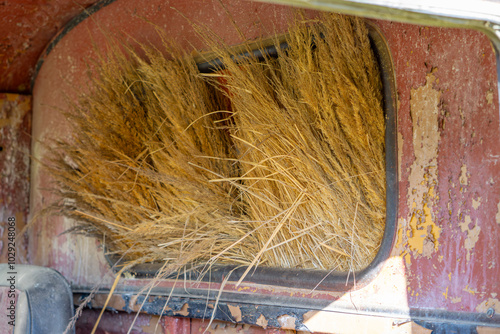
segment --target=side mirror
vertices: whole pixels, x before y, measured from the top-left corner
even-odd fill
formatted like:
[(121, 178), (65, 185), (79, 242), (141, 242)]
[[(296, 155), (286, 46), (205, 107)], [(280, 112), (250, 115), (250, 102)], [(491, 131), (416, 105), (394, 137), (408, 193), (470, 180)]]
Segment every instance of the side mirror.
[[(29, 265), (21, 265), (17, 264), (12, 267), (8, 264), (0, 264), (0, 306), (5, 317), (0, 323), (0, 332), (4, 333), (25, 334), (44, 334), (63, 333), (74, 313), (72, 291), (66, 279), (54, 269)], [(68, 333), (75, 333), (73, 329)]]

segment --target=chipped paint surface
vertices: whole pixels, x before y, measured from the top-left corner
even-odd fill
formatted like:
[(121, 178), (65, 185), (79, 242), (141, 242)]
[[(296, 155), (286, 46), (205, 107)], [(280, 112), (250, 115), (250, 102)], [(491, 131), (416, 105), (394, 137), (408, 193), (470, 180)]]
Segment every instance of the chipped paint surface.
[(464, 243), (465, 248), (467, 249), (467, 253), (466, 257), (467, 261), (470, 261), (470, 253), (476, 244), (479, 238), (479, 234), (481, 230), (481, 229), (477, 224), (471, 229), (467, 230), (467, 237)]
[(188, 303), (187, 303), (182, 306), (182, 308), (178, 311), (174, 311), (174, 315), (188, 316), (189, 314), (189, 307)]
[(494, 309), (496, 313), (500, 313), (500, 300), (496, 298), (490, 298), (484, 301), (476, 307), (476, 311), (478, 312), (485, 313), (489, 308), (493, 308)]
[(466, 258), (468, 262), (470, 259), (470, 253), (473, 248), (478, 240), (481, 229), (479, 225), (478, 226), (477, 221), (476, 221), (472, 228), (468, 228), (472, 222), (470, 215), (466, 215), (463, 222), (460, 222), (459, 225), (461, 229), (462, 232), (466, 232), (466, 238), (464, 242), (464, 246), (467, 251), (467, 253)]
[(257, 319), (256, 324), (260, 326), (265, 329), (266, 329), (268, 325), (268, 321), (265, 316), (261, 314)]
[(461, 170), (460, 176), (459, 180), (461, 185), (468, 185), (468, 178), (467, 167), (466, 165), (462, 165)]
[(489, 105), (493, 104), (493, 100), (494, 96), (493, 91), (489, 90), (486, 94), (486, 98), (485, 96), (488, 105)]
[(481, 199), (483, 198), (479, 197), (476, 199), (472, 198), (472, 207), (476, 210), (478, 209), (481, 204)]
[[(497, 206), (500, 199), (500, 166), (499, 162), (500, 148), (497, 77), (495, 69), (496, 61), (489, 42), (478, 34), (459, 29), (453, 30), (406, 26), (399, 36), (389, 33), (399, 25), (395, 23), (381, 22), (395, 60), (398, 91), (398, 138), (404, 138), (403, 144), (398, 143), (398, 164), (400, 158), (398, 225), (393, 255), (402, 256), (405, 260), (408, 291), (408, 302), (410, 307), (440, 307), (447, 310), (473, 312), (488, 294), (500, 290), (499, 248), (490, 246), (497, 243), (500, 227), (495, 222), (495, 216), (500, 210)], [(413, 137), (427, 123), (419, 123), (415, 116), (416, 98), (434, 104), (427, 110), (434, 125), (426, 127), (431, 130), (423, 133), (434, 140), (427, 153), (426, 160), (421, 160), (422, 152), (413, 152), (422, 147), (422, 140)], [(437, 248), (432, 244), (434, 224), (439, 235)], [(422, 221), (427, 224), (427, 235), (418, 229)], [(415, 168), (422, 164), (435, 165), (436, 169)], [(420, 240), (409, 240), (416, 235), (421, 236)], [(429, 236), (427, 246), (421, 241)], [(486, 64), (490, 64), (491, 72), (485, 69)], [(425, 89), (429, 94), (417, 94)], [(464, 223), (467, 215), (471, 223)]]
[(228, 307), (232, 317), (233, 317), (234, 321), (239, 322), (241, 322), (242, 318), (242, 315), (240, 307), (238, 306), (227, 304)]
[(411, 167), (409, 183), (408, 205), (411, 209), (409, 220), (409, 228), (406, 232), (408, 239), (408, 244), (413, 254), (418, 254), (428, 258), (439, 249), (439, 240), (441, 228), (435, 223), (436, 219), (434, 211), (436, 200), (435, 188), (438, 184), (437, 154), (440, 135), (438, 129), (438, 116), (441, 93), (432, 87), (436, 79), (432, 72), (427, 76), (425, 85), (411, 91), (411, 116), (413, 124), (413, 148), (415, 159)]
[(279, 316), (277, 319), (279, 324), (282, 329), (289, 329), (294, 330), (295, 328), (296, 321), (297, 319), (295, 317), (286, 314)]

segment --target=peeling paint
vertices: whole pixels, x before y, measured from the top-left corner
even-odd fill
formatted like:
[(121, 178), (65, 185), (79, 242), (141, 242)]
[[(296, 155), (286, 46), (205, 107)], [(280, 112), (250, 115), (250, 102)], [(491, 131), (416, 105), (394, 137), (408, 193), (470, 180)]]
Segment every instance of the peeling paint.
[(405, 262), (407, 266), (410, 266), (411, 264), (411, 255), (408, 253), (407, 252), (404, 256)]
[(481, 313), (486, 312), (489, 308), (493, 308), (494, 309), (496, 313), (500, 313), (500, 300), (499, 300), (495, 298), (488, 298), (490, 299), (484, 301), (476, 307), (476, 311)]
[(481, 229), (476, 220), (476, 223), (472, 229), (468, 228), (472, 222), (472, 221), (469, 215), (466, 215), (463, 222), (460, 222), (459, 225), (462, 231), (463, 232), (467, 232), (467, 234), (466, 238), (464, 242), (464, 246), (467, 250), (467, 253), (466, 258), (468, 262), (470, 259), (470, 254), (471, 252), (478, 240)]
[(261, 314), (256, 321), (256, 324), (260, 326), (265, 329), (266, 329), (268, 325), (268, 320), (264, 317), (265, 316)]
[(467, 286), (462, 290), (469, 293), (472, 295), (476, 295), (474, 294), (478, 293), (478, 291), (469, 287), (469, 285), (465, 285)]
[(481, 229), (478, 225), (475, 225), (473, 229), (467, 231), (467, 237), (465, 241), (464, 245), (467, 250), (467, 253), (466, 258), (468, 262), (470, 259), (470, 253), (473, 248), (478, 240)]
[(461, 297), (454, 297), (456, 298), (451, 298), (451, 302), (454, 304), (462, 302), (461, 301)]
[(295, 328), (295, 326), (296, 318), (292, 316), (286, 314), (278, 317), (277, 320), (280, 325), (281, 328), (284, 329), (290, 329), (294, 330)]
[(470, 217), (470, 215), (466, 215), (463, 222), (459, 222), (459, 225), (463, 233), (469, 230), (469, 225), (472, 221)]
[(468, 178), (467, 167), (466, 165), (462, 165), (461, 168), (461, 173), (459, 179), (460, 184), (463, 185), (468, 185)]
[(189, 307), (188, 303), (185, 303), (179, 311), (174, 311), (174, 315), (178, 315), (187, 316), (189, 315)]
[(435, 252), (437, 252), (439, 244), (439, 237), (442, 230), (433, 221), (432, 213), (427, 203), (424, 203), (422, 210), (416, 210), (413, 214), (410, 221), (410, 228), (407, 233), (408, 237), (408, 244), (411, 250), (420, 254), (428, 258)]
[(486, 98), (485, 96), (488, 105), (494, 104), (493, 103), (493, 99), (494, 97), (493, 92), (494, 91), (490, 90), (486, 93)]
[(234, 306), (229, 304), (227, 305), (231, 314), (231, 315), (236, 322), (241, 322), (242, 320), (242, 313), (240, 307), (236, 306)]
[(473, 199), (472, 202), (472, 207), (476, 210), (478, 209), (481, 204), (482, 197), (478, 197), (477, 200)]
[(448, 299), (448, 293), (449, 287), (446, 287), (445, 293), (444, 291), (442, 294), (445, 298), (446, 299)]
[(438, 163), (437, 158), (440, 135), (438, 128), (438, 121), (441, 92), (432, 87), (436, 79), (433, 73), (429, 73), (425, 85), (416, 89), (411, 89), (411, 103), (410, 108), (413, 127), (413, 146), (415, 158), (409, 177), (408, 206), (411, 208), (408, 227), (406, 232), (409, 247), (414, 255), (419, 254), (430, 259), (431, 255), (438, 251), (441, 228), (435, 224), (436, 219), (434, 209), (437, 205), (437, 197), (434, 190), (438, 185)]
[(399, 254), (397, 255), (402, 255), (406, 251), (406, 247), (405, 246), (407, 242), (407, 237), (406, 239), (403, 233), (403, 227), (407, 226), (406, 219), (400, 218), (398, 220), (398, 225), (397, 238), (395, 246), (395, 249), (397, 249)]

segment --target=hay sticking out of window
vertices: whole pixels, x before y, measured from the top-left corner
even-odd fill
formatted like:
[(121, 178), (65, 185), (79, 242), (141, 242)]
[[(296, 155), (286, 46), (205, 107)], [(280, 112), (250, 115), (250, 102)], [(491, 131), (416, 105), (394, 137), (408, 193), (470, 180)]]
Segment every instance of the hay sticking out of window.
[(225, 65), (227, 70), (209, 75), (200, 74), (192, 56), (166, 43), (164, 53), (146, 48), (146, 61), (129, 50), (123, 52), (117, 47), (107, 56), (100, 59), (99, 66), (91, 80), (92, 92), (81, 96), (68, 113), (74, 137), (69, 141), (57, 143), (49, 168), (56, 181), (56, 188), (63, 200), (53, 206), (53, 210), (78, 221), (78, 228), (91, 234), (105, 235), (108, 249), (135, 262), (166, 261), (172, 271), (188, 265), (208, 266), (215, 263), (322, 269), (344, 271), (361, 269), (370, 263), (378, 249), (383, 234), (385, 217), (384, 126), (380, 76), (369, 42), (367, 30), (363, 20), (334, 14), (323, 14), (318, 25), (298, 16), (287, 37), (288, 49), (280, 50), (277, 58), (265, 57), (264, 62), (251, 58), (237, 62), (229, 47), (221, 45), (216, 38), (206, 42)]
[(232, 137), (238, 150), (242, 173), (234, 184), (240, 189), (253, 228), (259, 227), (261, 223), (271, 220), (275, 222), (257, 230), (254, 235), (265, 252), (259, 253), (266, 264), (279, 267), (336, 268), (343, 271), (368, 265), (376, 251), (382, 235), (385, 216), (384, 129), (380, 76), (369, 43), (367, 30), (362, 20), (329, 15), (322, 25), (298, 25), (290, 31), (287, 51), (281, 51), (277, 59), (269, 58), (262, 62), (252, 60), (239, 64), (231, 60), (231, 54), (224, 49), (215, 49), (226, 65), (229, 75), (225, 75), (228, 89), (227, 97), (231, 100), (234, 112), (233, 117)]

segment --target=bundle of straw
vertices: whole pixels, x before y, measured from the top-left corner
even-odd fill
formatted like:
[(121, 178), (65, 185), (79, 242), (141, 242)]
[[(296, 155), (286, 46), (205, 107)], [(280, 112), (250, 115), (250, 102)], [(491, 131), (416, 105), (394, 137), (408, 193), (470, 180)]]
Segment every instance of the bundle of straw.
[[(146, 48), (147, 62), (132, 52), (115, 46), (110, 56), (100, 58), (98, 67), (91, 80), (91, 93), (82, 96), (68, 114), (74, 137), (69, 141), (59, 141), (49, 168), (57, 183), (56, 189), (63, 201), (55, 204), (53, 210), (78, 222), (77, 230), (106, 237), (107, 248), (135, 262), (170, 261), (180, 266), (212, 257), (248, 232), (245, 224), (230, 222), (241, 216), (241, 206), (231, 185), (209, 183), (208, 170), (226, 175), (237, 175), (238, 165), (223, 159), (208, 159), (203, 156), (226, 157), (235, 156), (227, 131), (217, 126), (216, 121), (224, 117), (224, 112), (218, 112), (227, 101), (214, 99), (214, 89), (197, 77), (196, 64), (180, 50), (165, 44), (167, 56), (176, 60), (169, 60), (159, 51)], [(250, 249), (233, 249), (221, 259), (244, 263), (254, 250)]]
[(163, 51), (144, 47), (145, 60), (126, 47), (114, 47), (109, 55), (100, 57), (97, 70), (91, 77), (91, 93), (81, 96), (68, 113), (74, 135), (70, 141), (57, 141), (49, 169), (56, 181), (55, 188), (62, 200), (51, 207), (53, 211), (76, 220), (78, 230), (105, 237), (109, 249), (133, 262), (166, 261), (174, 271), (187, 265), (209, 265), (216, 263), (326, 269), (344, 271), (363, 268), (373, 259), (382, 238), (385, 213), (384, 120), (379, 74), (364, 22), (360, 19), (333, 14), (321, 15), (321, 24), (313, 24), (298, 14), (287, 37), (288, 49), (280, 50), (277, 58), (265, 57), (264, 62), (251, 57), (243, 61), (217, 38), (204, 34), (208, 45), (225, 65), (225, 71), (209, 75), (200, 75), (193, 57), (165, 41)]
[(382, 237), (385, 217), (384, 118), (379, 70), (370, 46), (367, 29), (362, 19), (326, 13), (321, 18), (322, 24), (307, 24), (300, 14), (287, 39), (288, 49), (280, 51), (277, 59), (268, 57), (263, 61), (251, 58), (244, 62), (236, 62), (238, 56), (214, 44), (216, 52), (226, 65), (227, 96), (232, 102), (234, 124), (231, 133), (238, 150), (242, 173), (238, 178), (213, 180), (221, 182), (228, 181), (240, 189), (260, 250), (252, 263), (262, 262), (272, 266), (346, 270), (363, 268), (372, 261)]

